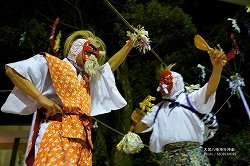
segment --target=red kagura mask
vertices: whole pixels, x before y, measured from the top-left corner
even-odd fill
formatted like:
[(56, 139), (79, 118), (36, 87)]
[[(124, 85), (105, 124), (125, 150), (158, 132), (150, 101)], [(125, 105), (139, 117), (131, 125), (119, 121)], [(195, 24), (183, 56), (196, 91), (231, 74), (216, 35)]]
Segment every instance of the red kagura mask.
[(100, 54), (99, 50), (89, 41), (86, 41), (83, 46), (82, 53), (82, 57), (84, 62), (86, 62), (88, 56), (90, 56), (92, 54), (96, 56), (98, 59), (100, 55)]
[(171, 71), (167, 70), (165, 71), (160, 75), (160, 79), (159, 84), (161, 87), (165, 84), (167, 87), (166, 87), (169, 93), (170, 93), (171, 89), (172, 91), (173, 85), (173, 77)]

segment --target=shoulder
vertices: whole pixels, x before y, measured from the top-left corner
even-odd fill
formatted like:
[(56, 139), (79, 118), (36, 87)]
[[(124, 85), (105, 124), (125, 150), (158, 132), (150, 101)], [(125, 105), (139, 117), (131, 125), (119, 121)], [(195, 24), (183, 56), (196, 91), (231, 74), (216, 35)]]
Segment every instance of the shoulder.
[(33, 67), (33, 66), (37, 67), (41, 64), (47, 63), (46, 62), (46, 61), (44, 57), (42, 56), (44, 55), (37, 54), (27, 59), (18, 61), (11, 63), (6, 64), (6, 67), (17, 68), (15, 67), (21, 66), (19, 67), (23, 66), (23, 68)]

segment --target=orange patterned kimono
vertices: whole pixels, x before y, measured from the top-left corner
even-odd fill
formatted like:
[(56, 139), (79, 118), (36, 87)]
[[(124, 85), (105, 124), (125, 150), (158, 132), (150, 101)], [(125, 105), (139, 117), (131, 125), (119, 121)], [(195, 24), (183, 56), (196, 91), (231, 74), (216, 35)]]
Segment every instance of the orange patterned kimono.
[[(49, 71), (52, 79), (53, 84), (57, 94), (61, 100), (63, 109), (68, 116), (64, 117), (61, 116), (55, 120), (49, 120), (49, 124), (42, 138), (38, 152), (33, 165), (38, 166), (42, 166), (46, 165), (57, 166), (85, 166), (92, 165), (92, 157), (91, 150), (93, 146), (91, 138), (90, 122), (89, 119), (91, 107), (91, 100), (89, 91), (89, 87), (88, 78), (83, 79), (79, 83), (76, 73), (73, 71), (71, 66), (65, 62), (55, 57), (45, 53), (45, 58), (47, 59)], [(31, 143), (30, 150), (31, 150), (32, 145)]]

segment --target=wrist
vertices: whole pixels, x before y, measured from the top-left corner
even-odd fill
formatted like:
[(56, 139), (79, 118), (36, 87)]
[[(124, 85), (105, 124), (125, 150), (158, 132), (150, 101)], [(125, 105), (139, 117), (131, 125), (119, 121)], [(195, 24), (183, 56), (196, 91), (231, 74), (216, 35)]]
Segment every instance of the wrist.
[(135, 125), (141, 121), (141, 119), (135, 118), (131, 118), (132, 122), (132, 126), (134, 123)]
[(40, 99), (43, 95), (41, 93), (36, 95), (33, 97), (34, 100), (39, 101)]
[(214, 66), (213, 69), (214, 72), (217, 72), (221, 73), (223, 69), (223, 66)]
[(135, 127), (138, 123), (139, 122), (132, 121), (132, 124), (131, 125)]
[(135, 41), (134, 41), (131, 39), (130, 39), (126, 42), (126, 45), (129, 49), (133, 49), (131, 48), (135, 47)]

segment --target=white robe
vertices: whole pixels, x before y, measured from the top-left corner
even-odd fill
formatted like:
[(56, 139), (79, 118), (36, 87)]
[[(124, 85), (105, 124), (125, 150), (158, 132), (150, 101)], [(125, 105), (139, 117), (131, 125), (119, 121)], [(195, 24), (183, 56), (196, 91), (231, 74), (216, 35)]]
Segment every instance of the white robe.
[[(91, 116), (94, 116), (102, 114), (111, 112), (111, 110), (117, 110), (127, 105), (127, 103), (121, 95), (117, 89), (114, 76), (110, 68), (109, 63), (105, 63), (101, 68), (101, 79), (96, 81), (92, 79), (90, 84), (91, 100)], [(26, 60), (8, 64), (5, 65), (16, 70), (20, 74), (27, 79), (33, 82), (40, 92), (47, 97), (55, 101), (59, 104), (62, 104), (54, 89), (50, 75), (48, 71), (47, 61), (43, 56), (38, 54)], [(2, 112), (15, 114), (26, 115), (34, 113), (36, 109), (40, 107), (38, 103), (30, 97), (20, 91), (18, 88), (14, 87), (14, 88), (1, 108)], [(65, 58), (64, 61), (71, 65), (73, 70), (76, 70), (71, 63)], [(80, 79), (80, 75), (77, 77)]]
[[(126, 101), (119, 92), (116, 86), (115, 79), (112, 71), (108, 62), (101, 67), (101, 80), (96, 80), (90, 79), (91, 106), (91, 116), (94, 116), (102, 114), (111, 112), (111, 110), (117, 110), (127, 105)], [(41, 93), (50, 99), (56, 101), (61, 106), (61, 101), (57, 95), (52, 82), (49, 72), (47, 62), (43, 55), (37, 54), (31, 58), (13, 63), (7, 64), (5, 65), (12, 68), (24, 77), (32, 82)], [(36, 115), (36, 110), (41, 107), (36, 101), (27, 95), (22, 92), (16, 87), (14, 88), (1, 108), (1, 112), (23, 115), (28, 115), (34, 113), (28, 142), (30, 142), (33, 131), (34, 123)], [(39, 132), (35, 146), (35, 155), (39, 148), (42, 137), (49, 123), (41, 123)], [(72, 68), (76, 73), (76, 70), (72, 64), (65, 58), (63, 61), (67, 62)], [(81, 75), (78, 75), (78, 79), (81, 80)], [(27, 156), (27, 150), (26, 153)]]
[[(156, 114), (157, 110), (162, 102), (160, 102), (152, 108), (152, 112), (146, 114), (141, 121), (151, 127), (147, 129), (142, 132), (147, 132), (152, 131), (150, 139), (150, 144), (149, 149), (153, 152), (159, 153), (163, 151), (163, 147), (167, 144), (172, 143), (184, 141), (189, 141), (198, 142), (202, 145), (204, 141), (203, 136), (205, 128), (204, 127), (204, 123), (199, 119), (197, 115), (189, 110), (182, 107), (176, 107), (172, 110), (168, 106), (170, 102), (164, 102), (154, 122), (154, 118)], [(203, 114), (209, 113), (212, 109), (215, 102), (215, 93), (209, 98), (207, 102), (205, 102), (205, 95), (207, 84), (200, 89), (188, 95), (191, 103), (194, 108), (199, 112)], [(177, 99), (176, 101), (189, 107), (189, 105), (186, 99), (186, 96), (183, 92)]]

